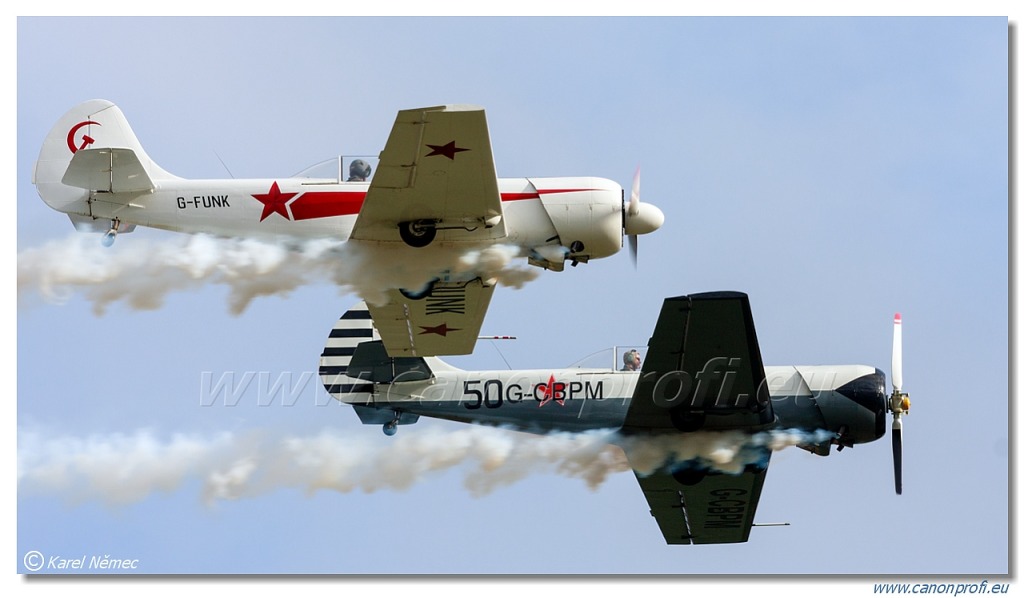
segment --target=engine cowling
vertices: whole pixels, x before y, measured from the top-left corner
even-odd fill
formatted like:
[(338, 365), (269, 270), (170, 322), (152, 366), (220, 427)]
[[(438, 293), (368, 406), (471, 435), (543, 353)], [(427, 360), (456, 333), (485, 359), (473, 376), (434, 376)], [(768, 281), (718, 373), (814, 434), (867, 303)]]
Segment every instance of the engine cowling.
[[(885, 434), (885, 374), (871, 366), (841, 365), (837, 366), (777, 366), (765, 368), (774, 411), (780, 428), (796, 428), (811, 432), (818, 430), (834, 432), (837, 436), (833, 442), (841, 447), (874, 441)], [(827, 455), (830, 447), (826, 444), (820, 446), (803, 446), (817, 454)]]
[(561, 244), (569, 249), (568, 259), (582, 261), (610, 256), (618, 252), (622, 245), (622, 188), (618, 183), (604, 178), (587, 177), (583, 178), (547, 178), (530, 180), (540, 196), (542, 203), (558, 234)]

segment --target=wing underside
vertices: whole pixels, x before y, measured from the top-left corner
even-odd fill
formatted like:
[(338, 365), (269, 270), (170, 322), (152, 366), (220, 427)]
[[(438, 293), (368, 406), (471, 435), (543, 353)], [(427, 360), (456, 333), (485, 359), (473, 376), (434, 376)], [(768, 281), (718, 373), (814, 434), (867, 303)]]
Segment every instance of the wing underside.
[(456, 355), (472, 353), (493, 292), (493, 286), (485, 285), (478, 278), (467, 282), (435, 282), (425, 296), (413, 299), (397, 290), (387, 292), (389, 302), (382, 306), (370, 305), (369, 310), (389, 355), (393, 357), (408, 356)]
[(660, 472), (649, 475), (635, 474), (650, 507), (651, 512), (668, 544), (702, 544), (747, 542), (767, 469), (767, 453), (763, 464), (749, 466), (739, 474), (684, 470), (676, 473)]

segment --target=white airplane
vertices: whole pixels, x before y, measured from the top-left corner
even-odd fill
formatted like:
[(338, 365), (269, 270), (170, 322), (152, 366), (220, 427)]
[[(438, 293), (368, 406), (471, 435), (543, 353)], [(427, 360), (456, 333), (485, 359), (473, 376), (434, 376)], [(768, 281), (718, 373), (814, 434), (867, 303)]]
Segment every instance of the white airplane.
[[(409, 251), (425, 252), (480, 249), (493, 244), (512, 244), (536, 266), (561, 272), (567, 259), (572, 265), (616, 254), (628, 235), (635, 260), (637, 235), (653, 232), (663, 224), (664, 214), (655, 206), (639, 201), (639, 177), (635, 178), (629, 202), (619, 184), (603, 178), (497, 178), (483, 108), (461, 104), (399, 111), (374, 174), (366, 160), (351, 160), (349, 180), (343, 180), (341, 159), (334, 176), (263, 179), (188, 180), (172, 175), (158, 166), (143, 149), (120, 109), (107, 100), (90, 100), (66, 112), (46, 136), (32, 179), (46, 205), (69, 215), (77, 229), (104, 233), (104, 245), (138, 225), (190, 233), (275, 240), (333, 239), (356, 243), (388, 259), (405, 260)], [(458, 274), (424, 271), (424, 288), (390, 290), (387, 305), (369, 307), (391, 355), (462, 354), (472, 352), (496, 282), (472, 272)]]
[[(747, 295), (734, 292), (713, 292), (665, 299), (642, 365), (635, 349), (624, 351), (621, 370), (615, 365), (534, 370), (463, 371), (435, 357), (390, 357), (384, 349), (370, 314), (362, 303), (344, 314), (333, 327), (320, 361), (320, 376), (329, 395), (352, 406), (363, 424), (383, 424), (384, 434), (393, 435), (399, 426), (414, 423), (422, 416), (468, 423), (505, 426), (536, 433), (615, 429), (624, 440), (644, 435), (663, 441), (679, 441), (696, 432), (799, 430), (809, 433), (801, 447), (820, 456), (884, 436), (886, 411), (892, 412), (895, 487), (902, 494), (902, 415), (910, 409), (909, 396), (902, 392), (901, 319), (898, 313), (894, 325), (892, 395), (886, 396), (885, 374), (875, 367), (860, 365), (763, 367)], [(760, 445), (749, 450), (758, 451), (742, 472), (735, 475), (720, 473), (701, 460), (667, 463), (655, 471), (640, 470), (627, 447), (626, 453), (663, 536), (669, 545), (747, 542), (772, 450)]]

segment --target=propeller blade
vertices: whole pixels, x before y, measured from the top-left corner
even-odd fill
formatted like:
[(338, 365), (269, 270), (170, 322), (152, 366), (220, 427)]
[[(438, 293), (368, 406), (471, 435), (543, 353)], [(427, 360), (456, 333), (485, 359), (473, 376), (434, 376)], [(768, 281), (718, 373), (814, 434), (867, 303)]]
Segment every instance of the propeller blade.
[(620, 240), (620, 247), (624, 247), (625, 243), (627, 216), (627, 208), (624, 195), (621, 202), (621, 223), (622, 237)]
[(640, 202), (639, 198), (640, 190), (640, 170), (638, 166), (635, 172), (632, 184), (629, 203), (628, 206), (623, 200), (622, 213), (622, 226), (623, 236), (628, 236), (629, 249), (634, 268), (637, 268), (638, 254), (638, 234), (627, 234), (627, 223), (630, 217), (636, 216), (640, 211)]
[(895, 487), (897, 495), (902, 495), (902, 428), (900, 420), (894, 418), (892, 429), (892, 445), (893, 451), (894, 473)]
[(640, 169), (638, 165), (633, 180), (628, 211), (628, 216), (634, 216), (639, 212), (640, 190)]
[(896, 313), (894, 317), (893, 342), (892, 349), (892, 382), (894, 390), (898, 392), (902, 389), (903, 385), (902, 358), (902, 319), (900, 313)]

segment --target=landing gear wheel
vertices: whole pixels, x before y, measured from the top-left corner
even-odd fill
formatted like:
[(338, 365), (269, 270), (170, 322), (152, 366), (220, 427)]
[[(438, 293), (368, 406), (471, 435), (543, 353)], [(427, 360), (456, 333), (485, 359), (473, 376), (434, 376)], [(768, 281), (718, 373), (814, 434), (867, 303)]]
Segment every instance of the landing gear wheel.
[(672, 477), (679, 483), (686, 486), (693, 486), (701, 482), (708, 474), (708, 470), (704, 469), (698, 469), (694, 467), (685, 467), (672, 472)]
[(434, 222), (429, 220), (416, 220), (410, 221), (400, 222), (398, 227), (401, 239), (408, 245), (412, 247), (419, 248), (425, 247), (431, 243), (436, 236), (436, 226)]

